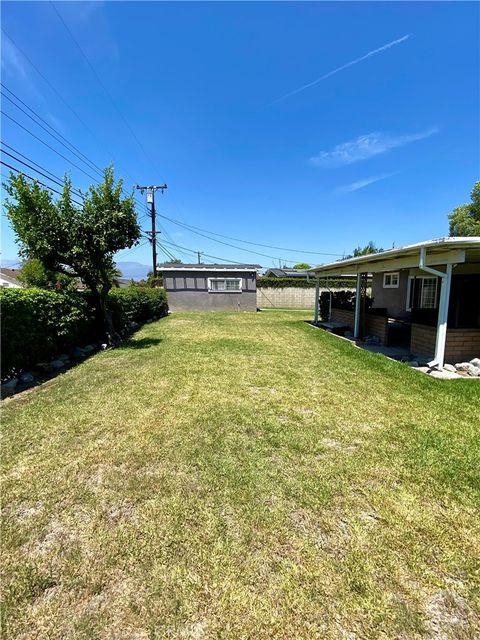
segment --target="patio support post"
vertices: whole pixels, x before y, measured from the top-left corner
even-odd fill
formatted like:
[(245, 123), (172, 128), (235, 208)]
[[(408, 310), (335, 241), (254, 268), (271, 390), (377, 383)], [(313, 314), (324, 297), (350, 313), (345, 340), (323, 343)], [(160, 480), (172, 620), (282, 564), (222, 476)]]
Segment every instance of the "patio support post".
[(355, 300), (354, 319), (354, 338), (360, 338), (360, 324), (361, 302), (361, 285), (362, 277), (361, 273), (357, 274), (356, 296)]
[(318, 275), (316, 279), (315, 296), (315, 304), (314, 319), (314, 323), (317, 324), (319, 319), (319, 299), (320, 291), (319, 282), (319, 278)]
[(436, 366), (440, 369), (443, 369), (444, 362), (448, 315), (450, 290), (452, 270), (452, 264), (447, 264), (446, 268), (446, 272), (441, 279), (441, 286), (436, 337), (435, 355), (433, 363), (428, 363)]

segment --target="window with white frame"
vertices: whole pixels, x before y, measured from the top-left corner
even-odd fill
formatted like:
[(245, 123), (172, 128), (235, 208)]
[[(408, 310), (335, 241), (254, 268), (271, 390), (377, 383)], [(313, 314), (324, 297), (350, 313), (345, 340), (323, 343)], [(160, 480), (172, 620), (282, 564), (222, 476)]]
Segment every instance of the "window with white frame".
[(433, 309), (437, 308), (437, 298), (438, 278), (434, 277), (420, 276), (409, 276), (407, 292), (407, 299), (406, 310), (411, 311), (415, 307), (421, 309)]
[(391, 272), (389, 273), (384, 273), (383, 280), (383, 288), (398, 288), (399, 286), (399, 272)]
[(419, 304), (420, 308), (425, 309), (432, 309), (436, 308), (437, 280), (436, 276), (429, 278), (423, 278), (421, 292), (419, 300)]
[(208, 278), (208, 290), (211, 292), (242, 292), (242, 278)]

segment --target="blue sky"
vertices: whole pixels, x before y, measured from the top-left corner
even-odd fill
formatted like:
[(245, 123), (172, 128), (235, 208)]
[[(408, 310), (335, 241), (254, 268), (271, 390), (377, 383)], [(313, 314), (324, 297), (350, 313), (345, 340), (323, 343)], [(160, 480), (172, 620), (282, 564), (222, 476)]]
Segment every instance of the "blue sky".
[[(248, 247), (279, 259), (319, 263), (331, 260), (330, 256), (305, 253), (342, 254), (371, 240), (386, 248), (448, 234), (447, 212), (467, 200), (479, 169), (479, 5), (473, 2), (329, 3), (157, 3), (153, 2), (55, 3), (113, 100), (115, 108), (49, 2), (3, 2), (2, 27), (88, 127), (83, 125), (6, 36), (2, 37), (2, 82), (101, 168), (113, 160), (128, 189), (135, 183), (168, 183), (168, 192), (157, 197), (158, 213), (221, 234), (255, 242), (301, 250), (296, 252)], [(1, 140), (59, 176), (69, 170), (75, 185), (85, 189), (92, 180), (3, 116)], [(273, 259), (222, 245), (163, 219), (168, 241), (226, 259), (272, 265)], [(1, 109), (84, 168), (82, 163), (68, 153), (4, 98)], [(2, 218), (2, 258), (16, 258), (13, 234)], [(150, 265), (150, 250), (147, 244), (119, 256), (119, 260), (133, 260)], [(194, 261), (195, 256), (168, 245), (175, 256)]]

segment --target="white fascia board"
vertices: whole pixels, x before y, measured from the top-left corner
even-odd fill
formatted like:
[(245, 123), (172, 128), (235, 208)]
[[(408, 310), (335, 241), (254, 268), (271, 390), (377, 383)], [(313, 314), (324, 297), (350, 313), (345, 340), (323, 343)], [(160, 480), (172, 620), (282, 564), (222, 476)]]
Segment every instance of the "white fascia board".
[[(344, 274), (346, 269), (350, 273), (374, 273), (404, 269), (408, 269), (418, 267), (420, 258), (420, 251), (414, 253), (403, 257), (399, 256), (393, 256), (389, 259), (385, 255), (382, 259), (378, 259), (383, 254), (374, 254), (378, 258), (372, 261), (363, 261), (357, 265), (353, 264), (343, 265), (340, 263), (317, 268), (314, 273), (318, 276), (340, 276)], [(450, 264), (459, 264), (465, 262), (465, 250), (461, 249), (457, 249), (429, 255), (427, 250), (426, 262), (426, 266), (434, 266)]]
[(325, 276), (328, 270), (328, 275), (340, 275), (348, 269), (351, 273), (355, 273), (359, 272), (359, 266), (363, 266), (363, 272), (370, 269), (365, 269), (365, 265), (369, 265), (376, 261), (383, 261), (398, 257), (412, 255), (419, 256), (419, 250), (423, 247), (427, 248), (427, 256), (429, 253), (428, 248), (435, 249), (435, 252), (430, 254), (433, 256), (438, 252), (442, 253), (456, 249), (465, 249), (476, 248), (480, 249), (480, 236), (474, 236), (470, 237), (458, 237), (440, 238), (388, 250), (374, 254), (365, 255), (325, 264), (313, 268), (309, 271), (314, 275), (321, 273)]
[(206, 273), (213, 272), (217, 273), (243, 272), (241, 273), (259, 271), (255, 268), (237, 268), (215, 269), (204, 269), (182, 268), (168, 268), (159, 268), (158, 271), (162, 272), (171, 271), (180, 272), (178, 271), (201, 273)]

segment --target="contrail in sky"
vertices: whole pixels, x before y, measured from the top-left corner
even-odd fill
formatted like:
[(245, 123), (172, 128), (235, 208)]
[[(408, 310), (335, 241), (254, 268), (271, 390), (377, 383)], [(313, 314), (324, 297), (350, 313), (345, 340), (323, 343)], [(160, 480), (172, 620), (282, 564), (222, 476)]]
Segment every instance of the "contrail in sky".
[(362, 61), (381, 52), (386, 50), (407, 40), (410, 36), (409, 34), (384, 45), (367, 53), (361, 57), (347, 63), (325, 74), (311, 82), (284, 95), (271, 102), (268, 106), (275, 104), (303, 91), (304, 90), (322, 81), (347, 68), (357, 64)]

